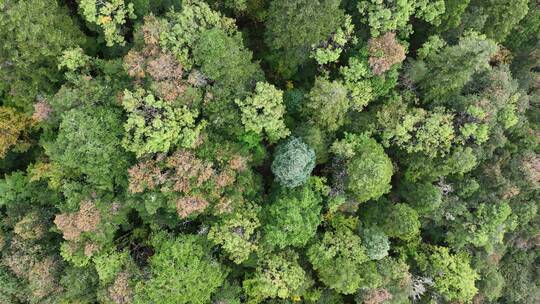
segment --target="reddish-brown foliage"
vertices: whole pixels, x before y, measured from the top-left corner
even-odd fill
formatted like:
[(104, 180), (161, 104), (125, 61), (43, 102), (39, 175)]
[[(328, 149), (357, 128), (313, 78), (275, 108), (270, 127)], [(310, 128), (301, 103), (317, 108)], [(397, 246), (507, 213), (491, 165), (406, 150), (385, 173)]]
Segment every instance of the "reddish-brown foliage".
[(28, 274), (31, 268), (37, 261), (39, 254), (43, 249), (39, 245), (28, 242), (26, 242), (19, 237), (15, 236), (11, 240), (9, 244), (9, 251), (12, 254), (4, 254), (1, 256), (2, 262), (5, 265), (19, 278), (28, 278)]
[(184, 197), (179, 198), (176, 202), (176, 207), (177, 213), (181, 218), (185, 218), (194, 213), (198, 213), (204, 211), (208, 205), (208, 202), (204, 199), (200, 197), (194, 196), (190, 196)]
[(390, 69), (392, 65), (402, 62), (406, 57), (405, 52), (405, 48), (397, 41), (393, 32), (389, 32), (376, 38), (370, 39), (368, 43), (370, 57), (369, 58), (369, 65), (375, 75), (379, 75)]
[(28, 278), (32, 292), (33, 298), (41, 299), (53, 293), (60, 291), (61, 289), (55, 277), (55, 273), (58, 269), (57, 263), (51, 256), (45, 259), (34, 264), (31, 269), (29, 273), (29, 278)]
[(158, 81), (168, 79), (181, 79), (183, 75), (183, 69), (180, 63), (172, 54), (168, 53), (159, 53), (156, 57), (149, 60), (147, 64), (147, 71), (154, 79)]
[(186, 91), (187, 83), (184, 77), (184, 72), (182, 64), (178, 61), (172, 53), (163, 51), (159, 45), (159, 40), (160, 32), (163, 26), (159, 20), (152, 15), (144, 17), (145, 22), (142, 28), (142, 32), (145, 42), (145, 44), (141, 51), (131, 50), (124, 58), (124, 67), (130, 76), (136, 78), (136, 82), (141, 82), (144, 77), (148, 76), (152, 81), (151, 85), (157, 96), (167, 101), (172, 102), (178, 99)]
[(46, 234), (47, 228), (37, 212), (32, 212), (24, 216), (20, 221), (15, 224), (14, 228), (14, 232), (22, 238), (26, 240), (30, 240), (31, 239), (35, 240), (40, 239)]
[(3, 232), (0, 229), (0, 251), (2, 250), (6, 243), (6, 238)]
[(141, 53), (134, 50), (130, 50), (124, 58), (124, 67), (127, 72), (129, 76), (136, 78), (145, 78), (145, 66), (146, 62), (144, 58)]
[(183, 95), (186, 90), (186, 85), (181, 80), (173, 79), (171, 80), (165, 80), (157, 82), (154, 85), (157, 95), (163, 99), (169, 102), (173, 102), (179, 97)]
[(512, 55), (511, 51), (506, 48), (502, 46), (499, 46), (498, 50), (490, 59), (490, 63), (493, 65), (509, 64), (512, 60)]
[(32, 119), (37, 122), (41, 122), (47, 120), (51, 113), (52, 113), (52, 109), (50, 105), (44, 100), (40, 100), (34, 104), (34, 111), (32, 115)]
[(153, 46), (158, 45), (160, 37), (160, 33), (162, 28), (162, 25), (158, 18), (151, 14), (144, 17), (144, 24), (142, 28), (144, 40), (146, 45)]
[(76, 240), (80, 238), (81, 233), (95, 231), (100, 223), (101, 215), (94, 202), (90, 201), (82, 201), (79, 212), (64, 214), (60, 214), (56, 216), (54, 222), (63, 233), (64, 240)]
[(129, 179), (129, 186), (128, 188), (131, 193), (140, 193), (147, 189), (153, 190), (157, 186), (161, 184), (163, 179), (163, 175), (160, 169), (157, 165), (156, 161), (152, 160), (146, 160), (136, 164), (133, 168), (128, 169)]
[(538, 185), (540, 182), (540, 157), (536, 154), (531, 153), (526, 155), (525, 155), (522, 160), (522, 171), (524, 172), (526, 180), (535, 185)]
[(84, 247), (84, 255), (88, 257), (95, 255), (93, 254), (99, 251), (101, 247), (99, 244), (92, 242), (87, 242)]
[(392, 295), (387, 289), (381, 288), (379, 289), (375, 289), (371, 290), (364, 296), (363, 301), (364, 304), (378, 304), (383, 303), (388, 300), (392, 299)]
[(155, 160), (145, 160), (129, 169), (129, 190), (133, 193), (140, 193), (146, 190), (155, 190), (170, 194), (176, 194), (180, 197), (176, 202), (176, 209), (179, 217), (186, 217), (194, 213), (204, 211), (211, 203), (214, 207), (215, 212), (219, 213), (230, 212), (232, 208), (232, 203), (238, 199), (229, 197), (229, 189), (235, 187), (236, 192), (243, 191), (241, 186), (236, 184), (238, 172), (246, 170), (247, 166), (247, 158), (237, 155), (220, 152), (214, 163), (198, 158), (193, 152), (181, 149), (169, 156), (160, 153)]
[(223, 171), (219, 173), (216, 177), (216, 186), (219, 188), (223, 188), (229, 186), (233, 184), (235, 180), (234, 172), (231, 171), (233, 170), (223, 170)]
[(218, 213), (217, 214), (229, 213), (232, 212), (232, 203), (231, 199), (223, 197), (219, 200), (219, 202), (214, 206), (214, 210)]
[(173, 184), (173, 190), (179, 192), (188, 193), (192, 188), (194, 186), (200, 187), (205, 182), (209, 180), (213, 176), (214, 172), (211, 163), (207, 163), (195, 157), (193, 153), (184, 150), (180, 150), (175, 152), (172, 156), (167, 159), (167, 167), (173, 169), (174, 173), (169, 176)]
[(244, 171), (247, 167), (247, 160), (243, 157), (239, 155), (234, 155), (229, 161), (229, 163), (228, 163), (231, 169), (238, 171)]
[(126, 272), (120, 272), (115, 279), (113, 283), (108, 289), (109, 295), (113, 302), (119, 304), (125, 304), (132, 303), (133, 297), (133, 289), (129, 285), (130, 275)]
[(196, 87), (202, 87), (207, 85), (208, 83), (208, 78), (198, 70), (193, 70), (189, 73), (187, 82), (192, 85)]

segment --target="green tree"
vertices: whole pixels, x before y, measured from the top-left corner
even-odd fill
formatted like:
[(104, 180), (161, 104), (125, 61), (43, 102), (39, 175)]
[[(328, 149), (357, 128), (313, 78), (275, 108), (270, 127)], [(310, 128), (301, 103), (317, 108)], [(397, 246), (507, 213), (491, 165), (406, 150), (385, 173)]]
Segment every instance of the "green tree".
[(260, 207), (252, 203), (249, 203), (238, 208), (231, 213), (225, 215), (214, 225), (210, 228), (207, 238), (216, 244), (221, 245), (223, 249), (235, 263), (240, 264), (248, 258), (251, 252), (255, 251), (258, 247), (258, 234), (256, 231), (260, 225), (259, 217)]
[(299, 66), (305, 64), (309, 57), (309, 50), (321, 42), (326, 40), (346, 22), (346, 16), (343, 10), (339, 6), (341, 1), (337, 0), (319, 0), (315, 1), (303, 0), (279, 0), (270, 2), (266, 24), (265, 41), (272, 51), (271, 61), (275, 63), (277, 71), (285, 77), (289, 78), (295, 74)]
[(389, 212), (385, 217), (382, 224), (382, 227), (385, 233), (390, 237), (396, 237), (405, 240), (412, 240), (419, 235), (421, 225), (416, 211), (407, 205), (399, 203), (391, 206)]
[(482, 31), (489, 38), (502, 43), (505, 39), (527, 14), (528, 10), (528, 0), (482, 0), (480, 1), (473, 1), (469, 7), (472, 15), (473, 13), (477, 19), (480, 13), (485, 19), (483, 26)]
[(489, 67), (489, 60), (498, 50), (496, 43), (482, 35), (475, 32), (469, 32), (459, 39), (459, 43), (455, 45), (451, 45), (432, 50), (426, 54), (425, 59), (423, 59), (413, 62), (408, 72), (409, 77), (417, 83), (423, 94), (424, 102), (437, 104), (449, 100), (454, 95), (460, 92), (466, 83), (470, 81), (473, 74), (486, 69)]
[(418, 183), (410, 183), (403, 180), (400, 192), (407, 203), (409, 205), (417, 211), (419, 215), (423, 215), (428, 216), (441, 205), (442, 201), (442, 194), (439, 188), (428, 182)]
[[(233, 19), (223, 16), (219, 12), (212, 10), (206, 2), (198, 0), (186, 0), (181, 2), (181, 9), (178, 11), (170, 11), (166, 16), (166, 20), (160, 21), (153, 23), (150, 29), (157, 30), (157, 33), (152, 33), (152, 40), (159, 43), (162, 48), (173, 53), (179, 60), (181, 64), (189, 68), (194, 64), (191, 52), (195, 47), (203, 32), (213, 29), (219, 29), (233, 36), (236, 31), (236, 26)], [(215, 37), (220, 38), (218, 33), (214, 33)], [(218, 51), (222, 52), (223, 48), (218, 48)]]
[(278, 145), (274, 153), (274, 159), (271, 166), (271, 169), (274, 174), (277, 181), (284, 187), (288, 187), (293, 188), (302, 185), (308, 178), (315, 165), (315, 152), (300, 139), (293, 137)]
[(243, 282), (243, 287), (251, 302), (256, 303), (268, 298), (278, 298), (285, 299), (294, 295), (309, 283), (308, 278), (306, 273), (299, 263), (299, 257), (297, 253), (291, 250), (277, 252), (259, 257), (256, 268), (254, 273), (246, 277)]
[(303, 115), (314, 124), (325, 130), (332, 132), (337, 130), (344, 123), (344, 119), (348, 110), (349, 110), (350, 104), (347, 93), (347, 89), (338, 81), (330, 81), (324, 78), (318, 77), (311, 89), (303, 108)]
[(266, 241), (272, 245), (281, 248), (289, 246), (303, 247), (316, 234), (317, 228), (322, 220), (321, 214), (323, 198), (327, 191), (324, 181), (316, 177), (312, 177), (307, 183), (302, 186), (295, 188), (290, 188), (280, 187), (273, 196), (273, 200), (265, 212), (265, 219), (264, 230)]
[(58, 5), (58, 1), (44, 0), (5, 0), (0, 3), (0, 29), (0, 61), (2, 65), (0, 72), (0, 96), (4, 101), (4, 105), (15, 107), (29, 112), (37, 96), (53, 92), (62, 79), (62, 75), (57, 68), (57, 59), (65, 49), (74, 47), (85, 42), (85, 38), (70, 17), (67, 9)]
[[(202, 32), (193, 49), (193, 57), (196, 64), (200, 67), (200, 71), (214, 83), (208, 90), (212, 95), (207, 95), (211, 100), (204, 109), (204, 113), (215, 126), (221, 130), (226, 129), (229, 133), (238, 134), (243, 132), (241, 116), (235, 104), (234, 100), (247, 98), (257, 82), (263, 79), (262, 71), (257, 63), (252, 61), (252, 54), (250, 50), (244, 47), (240, 33), (229, 34), (224, 29), (214, 28)], [(284, 126), (274, 126), (277, 130), (275, 136), (280, 136), (285, 133)]]
[(435, 246), (430, 246), (426, 251), (417, 256), (416, 260), (421, 271), (427, 276), (434, 280), (434, 289), (447, 301), (461, 301), (466, 302), (471, 301), (477, 290), (475, 286), (475, 282), (478, 278), (478, 274), (470, 267), (470, 258), (464, 254), (450, 254), (448, 248)]
[(173, 147), (177, 146), (189, 148), (194, 145), (205, 123), (203, 122), (196, 124), (196, 119), (199, 113), (196, 109), (191, 109), (180, 101), (176, 106), (164, 100), (155, 98), (153, 94), (148, 92), (143, 89), (138, 89), (134, 92), (125, 89), (122, 104), (124, 108), (128, 113), (128, 117), (124, 126), (125, 130), (123, 145), (127, 150), (133, 152), (139, 157), (147, 153), (167, 152)]
[(134, 13), (134, 7), (133, 3), (127, 3), (123, 0), (111, 0), (107, 1), (89, 0), (79, 0), (79, 8), (86, 21), (99, 27), (103, 33), (106, 45), (110, 47), (117, 43), (121, 45), (125, 45), (125, 40), (122, 32), (124, 26), (129, 19), (134, 19), (137, 17)]
[(241, 108), (242, 121), (247, 131), (251, 131), (262, 136), (263, 129), (270, 142), (274, 142), (291, 134), (283, 122), (283, 117), (285, 113), (285, 108), (283, 104), (283, 92), (277, 89), (273, 85), (263, 82), (258, 82), (254, 93), (243, 100), (236, 99), (235, 103)]
[(316, 164), (322, 164), (328, 162), (329, 153), (328, 149), (330, 144), (330, 138), (328, 134), (320, 128), (309, 123), (301, 126), (295, 129), (295, 135), (301, 138), (308, 146), (312, 147), (315, 153), (316, 157)]
[(151, 277), (147, 280), (139, 282), (136, 288), (135, 303), (153, 303), (157, 302), (166, 304), (179, 303), (208, 303), (212, 295), (225, 281), (225, 272), (222, 266), (211, 257), (208, 247), (200, 236), (190, 235), (182, 235), (176, 238), (163, 233), (153, 235), (150, 241), (156, 253), (150, 260)]
[(353, 233), (350, 227), (339, 227), (334, 231), (328, 231), (323, 234), (321, 238), (308, 248), (307, 255), (311, 264), (316, 271), (321, 281), (329, 287), (343, 294), (352, 294), (364, 283), (367, 274), (364, 269), (365, 265), (369, 258), (359, 236)]
[(444, 30), (448, 30), (456, 28), (461, 24), (462, 17), (469, 4), (471, 0), (445, 0), (445, 12), (441, 16), (441, 22), (437, 29)]
[(371, 199), (376, 199), (388, 192), (391, 188), (390, 182), (393, 172), (393, 168), (391, 160), (386, 154), (382, 146), (366, 134), (355, 134), (347, 133), (344, 139), (335, 142), (331, 148), (334, 154), (346, 159), (345, 165), (346, 175), (346, 188), (355, 200), (361, 203)]
[(82, 178), (91, 185), (106, 190), (112, 190), (114, 185), (118, 185), (124, 183), (128, 158), (121, 146), (121, 140), (123, 133), (120, 112), (112, 108), (100, 106), (96, 107), (84, 107), (68, 111), (63, 115), (56, 140), (45, 145), (46, 152), (54, 163), (61, 168), (64, 176), (77, 179)]
[(361, 233), (360, 235), (362, 239), (364, 247), (366, 248), (366, 252), (368, 256), (372, 260), (379, 260), (387, 256), (390, 248), (390, 243), (387, 236), (381, 229), (376, 226), (371, 227), (361, 228)]
[(539, 258), (538, 253), (533, 250), (528, 251), (512, 249), (503, 257), (501, 265), (501, 273), (503, 276), (506, 283), (503, 292), (502, 301), (506, 301), (516, 303), (533, 303), (539, 299), (539, 295), (540, 287), (538, 283), (538, 269), (530, 266), (538, 264)]
[(67, 267), (63, 269), (63, 273), (60, 282), (64, 290), (60, 298), (60, 302), (64, 301), (68, 303), (71, 302), (79, 301), (83, 303), (91, 303), (96, 301), (96, 290), (98, 286), (98, 280), (96, 272), (90, 267), (75, 267)]
[(2, 266), (0, 269), (0, 300), (4, 303), (21, 303), (25, 302), (26, 298), (25, 294), (27, 291), (25, 285), (10, 272), (6, 268)]
[(231, 34), (219, 28), (214, 28), (202, 32), (193, 49), (193, 57), (196, 64), (200, 67), (200, 71), (206, 76), (215, 82), (211, 89), (214, 96), (218, 101), (224, 102), (229, 98), (245, 98), (254, 87), (256, 82), (262, 79), (262, 72), (258, 64), (252, 61), (252, 53), (244, 45), (240, 33)]

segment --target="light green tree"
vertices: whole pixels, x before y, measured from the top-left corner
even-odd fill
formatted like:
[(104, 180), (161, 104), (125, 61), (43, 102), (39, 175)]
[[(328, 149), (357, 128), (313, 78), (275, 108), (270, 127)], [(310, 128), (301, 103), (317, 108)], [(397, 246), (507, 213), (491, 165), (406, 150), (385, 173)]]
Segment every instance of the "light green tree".
[(264, 255), (259, 257), (256, 268), (254, 273), (248, 276), (243, 282), (243, 287), (251, 303), (257, 303), (267, 298), (276, 298), (285, 299), (291, 297), (303, 287), (310, 283), (307, 274), (299, 263), (299, 257), (297, 253), (290, 250)]
[(285, 112), (285, 108), (283, 104), (283, 92), (272, 85), (265, 82), (258, 82), (254, 93), (242, 100), (236, 99), (236, 104), (240, 107), (241, 111), (242, 121), (247, 131), (251, 131), (263, 136), (263, 130), (270, 142), (274, 142), (289, 135), (290, 132), (285, 125), (283, 120), (283, 116)]
[(338, 81), (330, 81), (324, 78), (318, 77), (311, 89), (302, 111), (304, 116), (314, 124), (319, 126), (323, 129), (331, 132), (336, 130), (344, 123), (344, 119), (348, 110), (349, 110), (350, 104), (346, 87)]
[(468, 244), (478, 247), (484, 247), (489, 252), (493, 251), (494, 246), (502, 243), (505, 233), (512, 228), (512, 224), (509, 217), (512, 211), (507, 201), (501, 201), (499, 202), (493, 202), (488, 204), (484, 203), (480, 203), (475, 206), (474, 211), (464, 210), (460, 210), (455, 216), (455, 221), (450, 222), (451, 227), (447, 234), (447, 239), (450, 244), (457, 249), (461, 249)]
[(128, 117), (124, 126), (125, 130), (125, 135), (122, 143), (126, 150), (134, 152), (138, 157), (148, 153), (166, 152), (173, 147), (178, 146), (188, 148), (194, 145), (201, 131), (205, 127), (205, 122), (195, 124), (199, 112), (195, 109), (191, 109), (186, 105), (169, 103), (164, 100), (155, 98), (153, 94), (142, 89), (138, 89), (134, 92), (125, 89), (122, 104), (124, 108), (128, 113)]
[(125, 45), (125, 39), (123, 35), (124, 26), (129, 19), (134, 19), (137, 17), (134, 12), (134, 7), (133, 3), (126, 3), (125, 0), (79, 0), (79, 8), (83, 16), (87, 22), (97, 25), (103, 32), (104, 38), (106, 45), (110, 47), (116, 44)]
[(235, 263), (240, 264), (248, 258), (251, 252), (255, 251), (258, 247), (258, 235), (256, 231), (260, 224), (259, 217), (260, 207), (252, 203), (248, 203), (238, 208), (231, 213), (226, 214), (214, 225), (210, 229), (207, 236), (209, 240), (221, 246), (223, 249)]
[(408, 109), (404, 103), (400, 101), (395, 101), (383, 106), (377, 113), (377, 122), (381, 132), (382, 142), (386, 148), (393, 144), (409, 153), (422, 153), (432, 158), (446, 155), (450, 150), (456, 136), (454, 129), (453, 122), (454, 116), (446, 112), (443, 107), (438, 107), (431, 111), (427, 111), (421, 108), (414, 108)]
[(369, 25), (371, 34), (374, 38), (387, 32), (394, 31), (413, 31), (409, 21), (413, 15), (428, 22), (436, 25), (440, 22), (438, 16), (444, 12), (445, 6), (445, 2), (441, 0), (432, 1), (428, 0), (422, 0), (418, 1), (412, 0), (386, 1), (374, 0), (363, 0), (358, 2), (357, 7), (363, 22)]
[(455, 255), (450, 253), (447, 247), (429, 246), (427, 250), (417, 256), (416, 260), (421, 271), (427, 276), (433, 280), (434, 284), (434, 289), (447, 301), (461, 301), (466, 302), (471, 301), (477, 290), (475, 286), (475, 281), (479, 278), (475, 270), (470, 267), (470, 259), (467, 255), (460, 253)]

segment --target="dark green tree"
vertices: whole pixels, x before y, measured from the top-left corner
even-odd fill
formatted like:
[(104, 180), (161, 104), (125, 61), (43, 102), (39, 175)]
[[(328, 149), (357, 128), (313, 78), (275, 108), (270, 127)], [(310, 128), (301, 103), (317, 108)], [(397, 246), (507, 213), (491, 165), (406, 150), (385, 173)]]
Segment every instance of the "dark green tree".
[(46, 152), (56, 166), (60, 167), (63, 176), (83, 181), (98, 189), (113, 190), (115, 185), (120, 185), (125, 183), (128, 158), (121, 145), (121, 139), (123, 135), (120, 112), (113, 108), (99, 106), (101, 107), (84, 107), (68, 111), (62, 117), (57, 138), (54, 142), (47, 143)]
[(273, 196), (273, 200), (265, 212), (264, 237), (269, 244), (281, 248), (288, 246), (303, 247), (316, 234), (317, 228), (322, 220), (321, 214), (323, 199), (327, 192), (324, 181), (316, 177), (312, 177), (307, 183), (302, 186), (295, 188), (290, 188), (280, 187)]
[(167, 303), (208, 303), (213, 293), (225, 282), (225, 272), (222, 266), (212, 258), (208, 246), (201, 237), (193, 235), (183, 235), (176, 237), (162, 233), (152, 236), (151, 243), (156, 253), (150, 260), (151, 277), (146, 281), (142, 281), (137, 285), (134, 303), (150, 303), (154, 302)]
[(371, 199), (376, 199), (388, 192), (391, 188), (390, 182), (393, 172), (393, 168), (391, 160), (386, 154), (382, 146), (366, 134), (359, 135), (347, 133), (344, 139), (335, 142), (332, 147), (334, 154), (345, 159), (346, 185), (346, 189), (355, 200), (361, 203)]
[[(324, 284), (340, 293), (347, 294), (352, 294), (360, 287), (364, 285), (366, 279), (369, 275), (365, 268), (366, 263), (369, 259), (366, 250), (362, 245), (362, 241), (358, 235), (354, 234), (353, 230), (345, 225), (339, 225), (336, 229), (325, 232), (314, 244), (310, 246), (307, 252), (309, 260), (316, 271), (320, 279)], [(356, 223), (353, 219), (352, 224)]]
[[(2, 30), (0, 34), (0, 61), (2, 65), (0, 72), (0, 96), (4, 100), (4, 104), (19, 108), (27, 112), (31, 111), (33, 104), (38, 96), (53, 92), (62, 79), (62, 75), (57, 68), (58, 58), (64, 50), (85, 43), (85, 37), (71, 18), (67, 9), (59, 5), (57, 1), (47, 0), (27, 0), (21, 1), (8, 0), (0, 2), (0, 26)], [(46, 10), (47, 14), (43, 14)]]
[(286, 299), (290, 297), (297, 296), (306, 286), (310, 284), (310, 280), (304, 269), (300, 266), (298, 254), (290, 250), (260, 256), (254, 273), (248, 276), (243, 282), (243, 287), (250, 301), (256, 303), (268, 298), (273, 298)]
[(469, 32), (460, 38), (458, 44), (445, 46), (440, 45), (429, 50), (425, 49), (419, 52), (423, 55), (418, 60), (412, 63), (408, 72), (410, 78), (417, 83), (423, 94), (423, 102), (437, 104), (446, 101), (455, 94), (459, 93), (466, 83), (470, 81), (474, 73), (481, 71), (489, 67), (489, 59), (497, 52), (497, 46), (494, 41), (488, 39), (483, 35), (473, 32)]
[(271, 2), (266, 23), (265, 41), (272, 51), (270, 57), (270, 61), (276, 65), (275, 70), (286, 78), (292, 77), (296, 72), (299, 66), (304, 65), (309, 58), (309, 50), (314, 46), (327, 39), (345, 23), (346, 17), (345, 12), (339, 7), (340, 1), (336, 0), (318, 0), (314, 1), (302, 0), (280, 0)]

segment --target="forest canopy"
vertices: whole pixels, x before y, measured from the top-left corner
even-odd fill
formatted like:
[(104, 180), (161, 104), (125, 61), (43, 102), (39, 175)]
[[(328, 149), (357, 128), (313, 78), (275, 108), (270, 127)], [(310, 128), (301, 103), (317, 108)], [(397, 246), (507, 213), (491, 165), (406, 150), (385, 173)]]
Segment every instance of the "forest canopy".
[(0, 0), (0, 303), (13, 304), (181, 304), (334, 303), (383, 304), (421, 303), (522, 304), (540, 303), (540, 2), (533, 0)]

